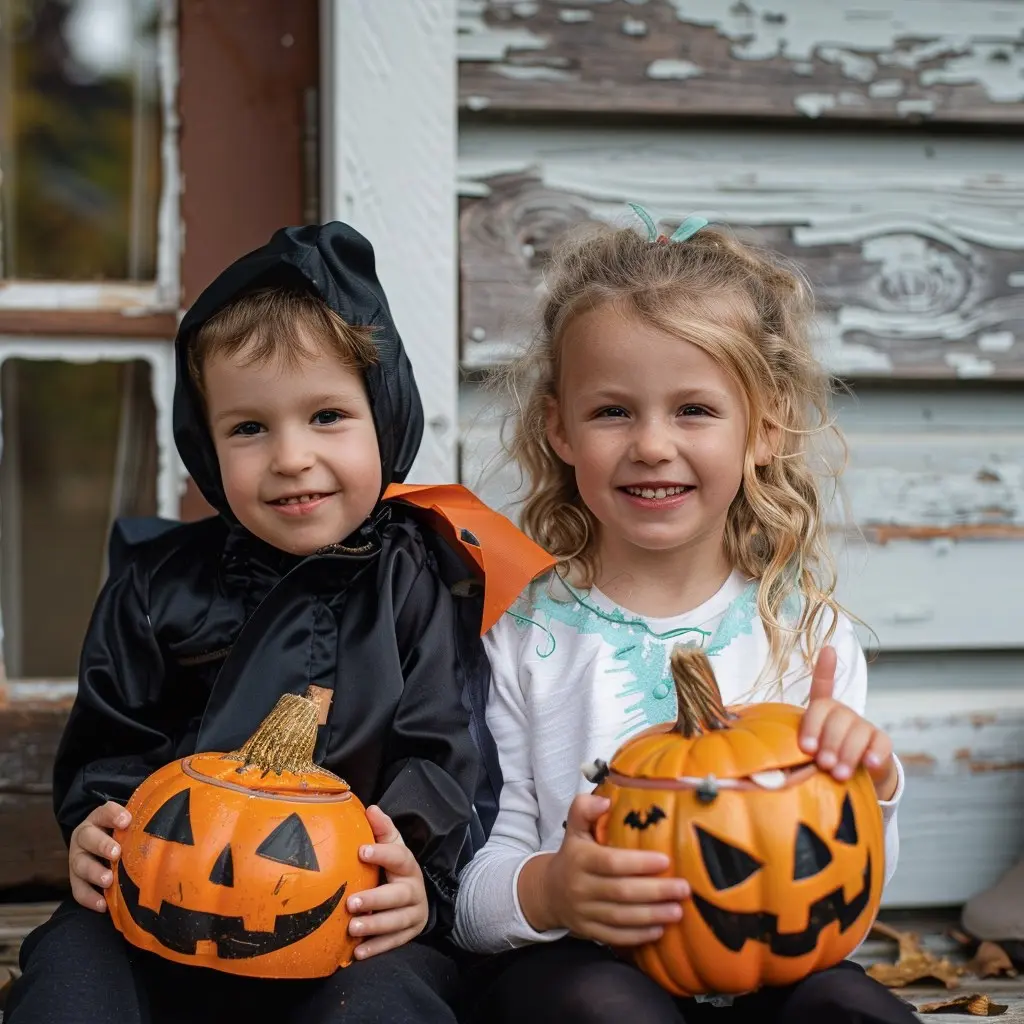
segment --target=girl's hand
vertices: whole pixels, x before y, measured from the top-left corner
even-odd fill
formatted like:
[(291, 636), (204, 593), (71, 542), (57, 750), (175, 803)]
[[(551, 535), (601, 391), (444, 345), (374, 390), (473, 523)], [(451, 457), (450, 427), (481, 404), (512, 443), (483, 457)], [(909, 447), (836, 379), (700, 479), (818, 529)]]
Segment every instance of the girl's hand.
[(889, 800), (894, 795), (898, 781), (891, 738), (844, 704), (833, 698), (834, 682), (837, 658), (834, 648), (825, 646), (817, 659), (811, 682), (808, 706), (804, 714), (801, 728), (800, 745), (805, 752), (815, 755), (815, 760), (820, 768), (831, 773), (839, 781), (848, 780), (859, 765), (863, 764), (873, 779), (879, 800)]
[(378, 806), (369, 806), (366, 814), (377, 843), (360, 848), (359, 855), (362, 861), (380, 866), (385, 872), (387, 883), (352, 896), (346, 901), (349, 912), (357, 916), (350, 921), (349, 932), (354, 937), (374, 936), (355, 948), (354, 957), (364, 959), (405, 944), (421, 933), (428, 922), (428, 905), (423, 876), (419, 865), (390, 818)]
[(654, 877), (670, 868), (669, 857), (658, 852), (624, 850), (601, 846), (593, 838), (592, 827), (609, 806), (608, 798), (577, 794), (569, 810), (563, 842), (558, 852), (529, 859), (520, 872), (518, 886), (519, 902), (528, 921), (538, 932), (565, 927), (576, 935), (619, 947), (634, 946), (657, 940), (663, 933), (663, 924), (679, 921), (683, 912), (680, 902), (690, 896), (689, 883), (679, 878)]
[(72, 894), (75, 900), (84, 907), (102, 913), (107, 909), (106, 899), (96, 888), (107, 889), (113, 882), (112, 866), (120, 856), (121, 850), (111, 837), (110, 832), (115, 828), (126, 828), (131, 820), (131, 815), (124, 807), (112, 801), (95, 809), (73, 831), (69, 845), (69, 870)]

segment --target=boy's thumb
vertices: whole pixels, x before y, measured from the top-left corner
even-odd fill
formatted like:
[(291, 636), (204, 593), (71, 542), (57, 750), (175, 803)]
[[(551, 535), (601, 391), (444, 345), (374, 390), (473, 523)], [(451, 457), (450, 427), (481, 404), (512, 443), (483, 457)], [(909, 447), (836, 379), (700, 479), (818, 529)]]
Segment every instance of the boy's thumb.
[(574, 799), (569, 809), (566, 822), (566, 831), (593, 839), (593, 826), (598, 820), (609, 808), (610, 802), (608, 798), (589, 794), (579, 794)]
[(375, 842), (379, 844), (399, 843), (403, 842), (401, 835), (390, 817), (376, 805), (370, 805), (366, 810), (366, 815), (374, 836)]

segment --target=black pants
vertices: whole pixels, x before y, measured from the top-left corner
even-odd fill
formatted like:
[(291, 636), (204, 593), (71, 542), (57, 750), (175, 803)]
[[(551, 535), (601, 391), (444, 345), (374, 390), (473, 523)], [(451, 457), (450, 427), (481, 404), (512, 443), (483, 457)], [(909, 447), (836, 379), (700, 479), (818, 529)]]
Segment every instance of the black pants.
[(456, 995), (458, 972), (451, 958), (422, 940), (342, 969), (325, 979), (287, 981), (240, 978), (203, 968), (180, 965), (139, 950), (127, 943), (114, 927), (108, 914), (98, 914), (67, 900), (46, 923), (27, 936), (21, 952), (22, 976), (15, 982), (8, 999), (4, 1024), (199, 1024), (239, 1020), (280, 1024), (456, 1024), (450, 1005)]
[(790, 987), (765, 989), (735, 999), (732, 1005), (719, 1007), (706, 1002), (674, 998), (630, 964), (616, 957), (608, 948), (569, 937), (551, 944), (541, 944), (488, 958), (471, 971), (478, 988), (469, 1017), (477, 1024), (644, 1024), (868, 1024), (916, 1024), (916, 1015), (907, 1005), (849, 961), (817, 973)]

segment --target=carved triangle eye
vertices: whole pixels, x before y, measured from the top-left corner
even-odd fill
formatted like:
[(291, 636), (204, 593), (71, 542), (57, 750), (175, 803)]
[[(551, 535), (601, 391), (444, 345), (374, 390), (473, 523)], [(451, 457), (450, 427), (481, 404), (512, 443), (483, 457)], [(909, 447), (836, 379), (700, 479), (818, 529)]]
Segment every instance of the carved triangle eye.
[(795, 850), (794, 870), (793, 879), (798, 880), (808, 878), (818, 874), (832, 862), (832, 854), (825, 842), (807, 826), (801, 823), (798, 828)]
[(233, 887), (233, 861), (230, 844), (228, 844), (222, 851), (214, 865), (209, 876), (209, 881), (213, 884), (229, 887)]
[(856, 845), (858, 841), (858, 835), (854, 813), (849, 794), (846, 794), (842, 808), (841, 819), (834, 835), (835, 840), (848, 845)]
[(171, 797), (154, 813), (144, 829), (145, 833), (164, 840), (190, 846), (195, 845), (190, 820), (190, 790), (185, 789)]
[(310, 836), (298, 814), (293, 813), (272, 831), (256, 851), (257, 855), (270, 860), (311, 871), (319, 871), (319, 866)]
[(717, 890), (724, 890), (740, 884), (763, 867), (762, 863), (744, 851), (714, 836), (695, 825), (703, 860), (711, 882)]

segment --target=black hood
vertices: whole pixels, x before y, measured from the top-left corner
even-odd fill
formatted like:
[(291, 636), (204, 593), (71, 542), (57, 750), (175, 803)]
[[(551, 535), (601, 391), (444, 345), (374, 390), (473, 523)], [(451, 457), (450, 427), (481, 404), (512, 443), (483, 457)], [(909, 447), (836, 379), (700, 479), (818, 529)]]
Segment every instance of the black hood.
[(382, 487), (405, 479), (419, 448), (423, 430), (423, 410), (413, 374), (376, 271), (373, 247), (363, 236), (346, 224), (335, 222), (323, 225), (285, 228), (276, 232), (268, 243), (232, 263), (202, 293), (184, 316), (176, 338), (176, 375), (173, 422), (176, 445), (185, 466), (208, 502), (219, 512), (233, 520), (224, 495), (218, 463), (205, 418), (201, 397), (189, 375), (187, 346), (197, 329), (230, 301), (255, 288), (276, 284), (301, 284), (319, 295), (345, 322), (353, 326), (371, 327), (379, 361), (366, 370), (366, 384), (381, 455)]

